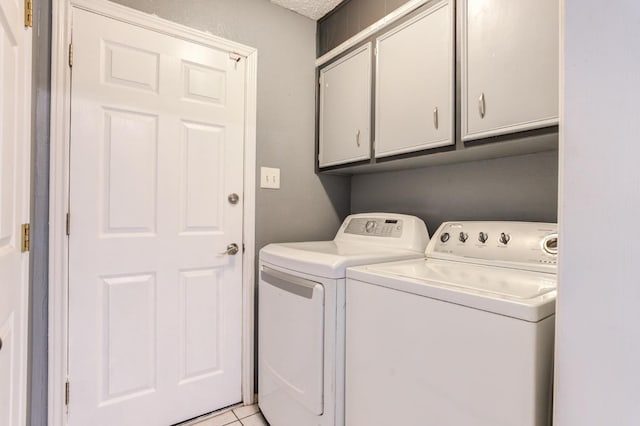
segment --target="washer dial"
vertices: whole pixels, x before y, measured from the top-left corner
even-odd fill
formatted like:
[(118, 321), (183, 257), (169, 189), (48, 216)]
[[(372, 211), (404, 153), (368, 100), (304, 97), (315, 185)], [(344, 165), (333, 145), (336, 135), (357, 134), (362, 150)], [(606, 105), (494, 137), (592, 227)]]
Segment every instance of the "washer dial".
[(558, 253), (558, 235), (555, 233), (547, 236), (543, 239), (542, 243), (542, 247), (544, 251), (548, 254), (553, 255), (557, 255)]
[(502, 244), (507, 245), (509, 242), (511, 237), (510, 236), (510, 235), (503, 232), (504, 233), (501, 233), (499, 240)]

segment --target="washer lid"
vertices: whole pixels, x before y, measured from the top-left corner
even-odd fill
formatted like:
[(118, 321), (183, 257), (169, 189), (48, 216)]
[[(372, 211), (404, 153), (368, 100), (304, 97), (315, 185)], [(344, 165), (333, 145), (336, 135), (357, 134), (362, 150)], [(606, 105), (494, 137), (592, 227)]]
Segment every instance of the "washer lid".
[(557, 281), (555, 274), (535, 272), (433, 259), (387, 263), (351, 268), (347, 271), (347, 278), (437, 299), (532, 322), (537, 322), (555, 313), (555, 305)]
[(370, 244), (334, 241), (318, 241), (314, 242), (282, 243), (267, 245), (260, 250), (260, 260), (288, 269), (326, 278), (340, 279), (346, 276), (346, 267), (408, 259), (424, 258), (423, 252), (388, 247)]

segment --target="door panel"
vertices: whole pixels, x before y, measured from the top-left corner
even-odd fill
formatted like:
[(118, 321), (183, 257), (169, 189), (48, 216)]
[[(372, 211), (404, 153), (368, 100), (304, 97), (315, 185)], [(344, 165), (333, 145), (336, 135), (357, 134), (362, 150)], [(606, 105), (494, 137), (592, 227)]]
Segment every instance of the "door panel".
[(103, 233), (123, 237), (136, 233), (152, 233), (156, 231), (156, 205), (157, 138), (158, 116), (129, 111), (104, 109), (105, 131), (104, 139), (105, 147), (102, 165), (105, 171), (102, 188), (105, 223)]
[(23, 6), (20, 0), (3, 0), (0, 4), (0, 426), (18, 426), (26, 423), (26, 388), (28, 281), (28, 253), (21, 253), (21, 224), (29, 221), (30, 106), (31, 90), (31, 30), (23, 26)]
[(221, 373), (219, 346), (221, 337), (220, 327), (222, 326), (219, 316), (221, 310), (219, 292), (221, 284), (219, 274), (214, 268), (194, 271), (185, 271), (180, 274), (181, 281), (180, 292), (180, 325), (182, 330), (180, 342), (181, 358), (181, 368), (180, 381), (185, 383)]
[(156, 308), (155, 304), (156, 280), (155, 274), (141, 274), (141, 275), (107, 277), (102, 278), (100, 298), (102, 302), (103, 315), (101, 327), (103, 331), (103, 342), (105, 350), (101, 359), (100, 370), (104, 379), (101, 401), (109, 403), (117, 398), (129, 398), (141, 393), (153, 392), (156, 387), (155, 381), (157, 365), (155, 355)]
[(74, 61), (72, 79), (70, 166), (69, 374), (71, 391), (69, 413), (70, 425), (148, 425), (173, 424), (241, 401), (241, 368), (242, 256), (221, 255), (229, 243), (242, 244), (242, 203), (229, 204), (227, 194), (243, 192), (243, 150), (245, 61), (230, 60), (229, 53), (144, 29), (86, 11), (73, 10)]
[(214, 233), (221, 229), (223, 214), (221, 210), (222, 205), (216, 201), (224, 198), (224, 175), (220, 172), (224, 171), (224, 127), (183, 122), (183, 127), (181, 177), (183, 184), (181, 191), (182, 233), (194, 233), (203, 232)]

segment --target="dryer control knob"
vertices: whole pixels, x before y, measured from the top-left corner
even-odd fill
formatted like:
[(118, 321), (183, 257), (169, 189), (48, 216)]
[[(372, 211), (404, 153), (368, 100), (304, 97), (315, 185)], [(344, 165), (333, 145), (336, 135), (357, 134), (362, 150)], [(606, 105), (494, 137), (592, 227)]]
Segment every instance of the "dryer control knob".
[(369, 221), (367, 221), (365, 225), (365, 231), (368, 233), (372, 233), (376, 226), (376, 222), (371, 220)]
[(478, 236), (478, 241), (482, 242), (480, 243), (485, 243), (488, 239), (488, 234), (484, 232), (480, 232)]
[(463, 242), (464, 244), (467, 241), (468, 237), (468, 233), (462, 232), (460, 232), (459, 235), (459, 241)]
[(446, 232), (440, 236), (440, 240), (442, 243), (446, 243), (449, 239), (450, 238), (450, 234)]

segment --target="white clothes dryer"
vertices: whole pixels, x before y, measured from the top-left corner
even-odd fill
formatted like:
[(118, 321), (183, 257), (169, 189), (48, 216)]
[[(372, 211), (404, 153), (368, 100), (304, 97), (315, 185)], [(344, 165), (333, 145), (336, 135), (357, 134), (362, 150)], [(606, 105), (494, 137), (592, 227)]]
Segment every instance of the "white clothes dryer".
[(425, 223), (414, 216), (380, 213), (350, 215), (346, 218), (333, 241), (269, 244), (260, 251), (259, 272), (258, 327), (258, 405), (271, 426), (342, 426), (344, 422), (344, 323), (345, 275), (347, 267), (403, 259), (422, 258), (429, 239)]
[(428, 245), (425, 259), (396, 262), (356, 267), (347, 269), (346, 305), (346, 426), (425, 426), (549, 426), (551, 414), (554, 326), (556, 288), (557, 225), (548, 223), (502, 222), (446, 222), (439, 227)]

